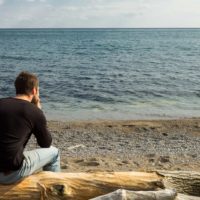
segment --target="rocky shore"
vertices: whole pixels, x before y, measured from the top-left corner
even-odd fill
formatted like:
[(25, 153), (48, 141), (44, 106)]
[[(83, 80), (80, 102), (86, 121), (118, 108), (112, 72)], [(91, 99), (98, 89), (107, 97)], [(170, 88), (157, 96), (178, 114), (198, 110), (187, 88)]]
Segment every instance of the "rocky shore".
[[(48, 123), (49, 130), (51, 131), (53, 138), (53, 145), (59, 148), (61, 152), (61, 163), (62, 171), (73, 172), (102, 171), (148, 171), (164, 169), (165, 170), (179, 170), (200, 171), (200, 118), (193, 118), (191, 119), (161, 120), (147, 120), (113, 121), (78, 121), (72, 122), (50, 121)], [(28, 150), (33, 149), (38, 147), (35, 142), (35, 140), (32, 136), (27, 148)]]

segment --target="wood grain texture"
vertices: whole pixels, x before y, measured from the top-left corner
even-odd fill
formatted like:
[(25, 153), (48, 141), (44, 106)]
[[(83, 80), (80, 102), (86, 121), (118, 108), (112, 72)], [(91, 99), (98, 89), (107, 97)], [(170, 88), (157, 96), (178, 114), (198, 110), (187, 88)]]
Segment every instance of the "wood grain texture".
[(166, 188), (170, 188), (177, 189), (175, 190), (179, 193), (182, 193), (190, 195), (199, 196), (200, 198), (200, 172), (184, 171), (158, 171), (157, 173), (160, 175), (164, 176), (163, 181)]
[(100, 196), (96, 198), (90, 199), (93, 200), (175, 200), (175, 199), (177, 195), (176, 191), (172, 190), (168, 190), (154, 191), (131, 191), (120, 189), (118, 190), (113, 192), (106, 195)]
[(60, 199), (75, 200), (85, 200), (89, 199), (112, 192), (118, 189), (123, 189), (137, 191), (141, 190), (146, 191), (155, 190), (163, 188), (162, 177), (155, 173), (131, 172), (116, 172), (82, 173), (61, 173), (45, 172), (41, 172), (41, 173), (30, 176), (25, 179), (19, 183), (12, 185), (0, 185), (0, 200), (27, 200), (29, 199), (34, 200), (38, 199), (43, 200), (56, 200)]
[[(86, 200), (110, 193), (111, 197), (115, 194), (117, 199), (123, 199), (123, 195), (128, 196), (130, 200), (142, 199), (149, 200), (154, 200), (157, 194), (159, 200), (169, 200), (173, 199), (176, 192), (181, 193), (173, 200), (200, 200), (200, 173), (196, 172), (174, 171), (160, 171), (151, 173), (139, 172), (107, 172), (73, 173), (64, 173), (42, 172), (30, 176), (18, 183), (11, 185), (0, 185), (0, 200), (29, 200), (27, 199), (35, 200), (56, 200), (61, 199), (72, 200)], [(171, 189), (175, 190), (161, 190), (165, 188)], [(123, 190), (118, 190), (119, 189), (125, 189)], [(117, 190), (118, 192), (113, 192)]]

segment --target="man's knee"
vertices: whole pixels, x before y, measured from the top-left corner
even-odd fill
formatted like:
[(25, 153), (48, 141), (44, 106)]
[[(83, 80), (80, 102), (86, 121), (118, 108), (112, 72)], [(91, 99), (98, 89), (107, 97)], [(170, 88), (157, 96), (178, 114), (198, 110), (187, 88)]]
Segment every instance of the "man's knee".
[(43, 167), (43, 170), (46, 171), (59, 172), (60, 170), (60, 153), (58, 148), (51, 146), (50, 148), (49, 146), (49, 150), (50, 152), (51, 158), (49, 163)]
[(54, 156), (57, 157), (61, 154), (60, 153), (59, 149), (53, 146), (50, 147), (50, 148), (53, 153)]

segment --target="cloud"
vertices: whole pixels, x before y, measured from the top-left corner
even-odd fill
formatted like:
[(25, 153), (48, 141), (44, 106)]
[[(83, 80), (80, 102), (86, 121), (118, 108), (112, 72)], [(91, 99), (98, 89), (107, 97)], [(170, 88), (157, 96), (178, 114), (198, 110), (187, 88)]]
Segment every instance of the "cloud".
[(0, 4), (1, 6), (4, 2), (4, 0), (0, 0)]
[(75, 27), (200, 27), (200, 0), (170, 0), (166, 1), (160, 0), (105, 0), (31, 0), (6, 0), (6, 2), (0, 1), (1, 5), (3, 3), (5, 5), (0, 7), (0, 27)]
[(25, 0), (28, 2), (32, 2), (30, 3), (37, 2), (46, 2), (46, 0)]

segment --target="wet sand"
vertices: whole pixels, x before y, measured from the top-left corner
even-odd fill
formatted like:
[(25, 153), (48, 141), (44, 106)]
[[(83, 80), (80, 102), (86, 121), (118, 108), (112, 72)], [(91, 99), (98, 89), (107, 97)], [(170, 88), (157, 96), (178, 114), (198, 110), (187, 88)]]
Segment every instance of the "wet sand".
[[(48, 123), (49, 130), (51, 131), (53, 138), (53, 145), (59, 148), (61, 152), (61, 163), (62, 171), (73, 172), (102, 171), (148, 171), (164, 169), (165, 170), (181, 170), (200, 171), (200, 118), (194, 118), (190, 119), (162, 120), (153, 120), (107, 121), (76, 121), (72, 122), (50, 121)], [(35, 138), (32, 138), (28, 145), (28, 149), (32, 149), (38, 147), (35, 142)]]

